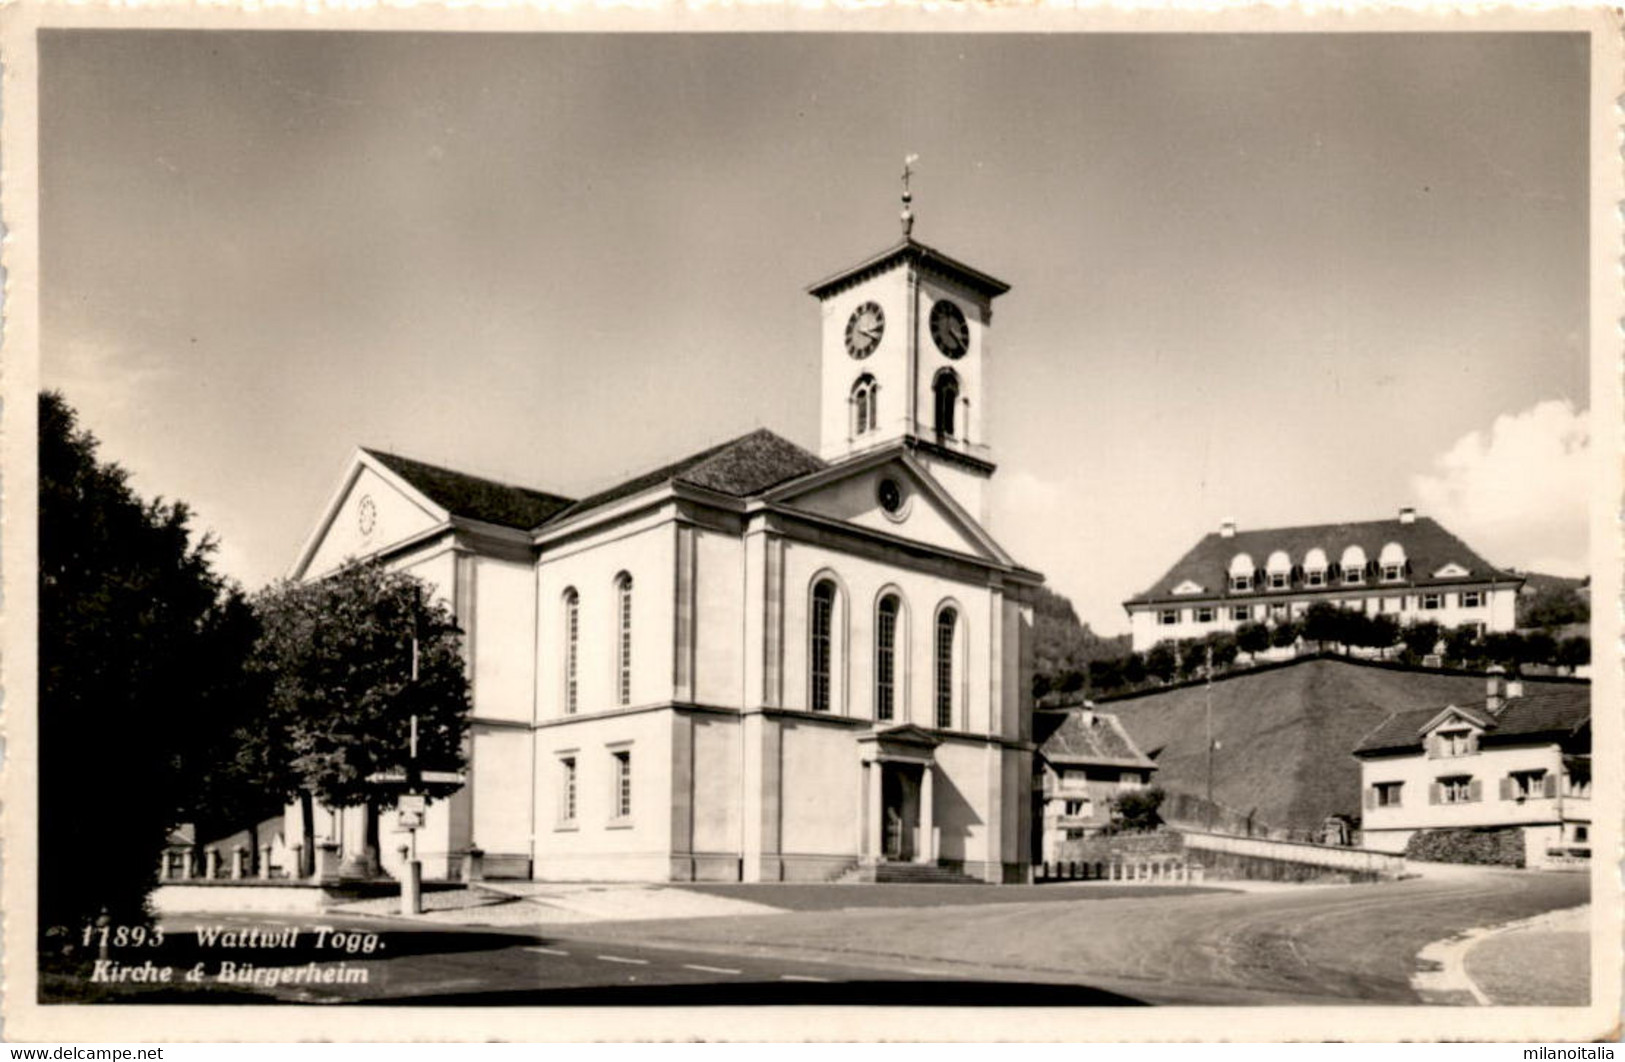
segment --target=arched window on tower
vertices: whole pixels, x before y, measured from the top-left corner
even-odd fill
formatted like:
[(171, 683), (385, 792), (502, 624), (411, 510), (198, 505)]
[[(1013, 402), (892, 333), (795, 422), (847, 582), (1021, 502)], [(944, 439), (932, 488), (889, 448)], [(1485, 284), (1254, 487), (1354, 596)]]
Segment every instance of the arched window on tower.
[(566, 591), (563, 599), (564, 611), (564, 710), (565, 714), (575, 714), (578, 710), (579, 698), (578, 670), (579, 636), (579, 593), (572, 587)]
[(954, 721), (954, 656), (957, 621), (957, 610), (950, 606), (942, 609), (937, 616), (935, 634), (935, 721), (937, 728), (951, 729)]
[(835, 582), (823, 578), (813, 588), (809, 629), (809, 655), (810, 675), (809, 708), (814, 711), (829, 711), (831, 706), (831, 684), (833, 669), (833, 632), (836, 597)]
[(854, 384), (850, 398), (853, 437), (861, 436), (877, 429), (877, 397), (878, 385), (873, 376), (864, 373)]
[(956, 435), (956, 415), (959, 402), (960, 388), (959, 378), (953, 370), (945, 368), (939, 371), (933, 381), (935, 426), (938, 437), (952, 437)]
[(892, 720), (895, 714), (897, 678), (897, 660), (896, 647), (900, 602), (897, 594), (887, 594), (878, 602), (876, 622), (876, 666), (875, 713), (876, 720)]
[(631, 702), (632, 630), (632, 597), (633, 581), (630, 574), (623, 572), (616, 579), (617, 625), (616, 656), (617, 673), (616, 692), (618, 706), (628, 706)]

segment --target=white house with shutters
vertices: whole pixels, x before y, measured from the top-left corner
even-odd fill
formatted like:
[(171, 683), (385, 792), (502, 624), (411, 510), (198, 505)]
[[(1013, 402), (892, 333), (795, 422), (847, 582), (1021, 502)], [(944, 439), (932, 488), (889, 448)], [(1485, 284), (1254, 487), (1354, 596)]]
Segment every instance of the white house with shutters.
[(1361, 763), (1364, 846), (1399, 853), (1419, 830), (1515, 826), (1523, 831), (1527, 866), (1541, 866), (1589, 856), (1591, 837), (1591, 691), (1588, 683), (1547, 687), (1525, 697), (1520, 681), (1504, 682), (1494, 675), (1485, 701), (1395, 714), (1362, 740), (1354, 754)]

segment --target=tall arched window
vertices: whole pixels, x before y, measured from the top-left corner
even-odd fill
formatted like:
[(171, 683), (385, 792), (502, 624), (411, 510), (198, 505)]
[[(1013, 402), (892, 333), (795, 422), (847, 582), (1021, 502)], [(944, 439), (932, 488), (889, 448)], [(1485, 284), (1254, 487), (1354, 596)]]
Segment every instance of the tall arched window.
[(617, 705), (624, 706), (631, 704), (632, 630), (632, 603), (633, 581), (629, 574), (623, 572), (616, 579), (617, 620), (616, 665), (616, 683)]
[(809, 651), (810, 679), (809, 705), (812, 711), (829, 711), (831, 706), (831, 688), (833, 649), (833, 625), (836, 595), (835, 583), (826, 579), (818, 582), (813, 589), (810, 622), (810, 642)]
[(896, 646), (900, 599), (894, 594), (886, 594), (877, 605), (876, 630), (876, 666), (875, 715), (877, 720), (890, 720), (894, 718), (895, 710), (897, 677), (896, 660)]
[(956, 432), (956, 414), (960, 391), (959, 378), (952, 369), (942, 369), (937, 374), (933, 383), (936, 433), (940, 436), (954, 436)]
[(941, 728), (951, 728), (953, 724), (954, 653), (957, 619), (957, 611), (952, 607), (945, 607), (938, 614), (935, 632), (935, 683), (936, 727)]
[(579, 595), (573, 587), (565, 592), (563, 601), (564, 611), (564, 714), (575, 714), (578, 708)]
[(872, 375), (864, 374), (855, 382), (851, 394), (853, 436), (860, 436), (877, 429), (877, 383)]

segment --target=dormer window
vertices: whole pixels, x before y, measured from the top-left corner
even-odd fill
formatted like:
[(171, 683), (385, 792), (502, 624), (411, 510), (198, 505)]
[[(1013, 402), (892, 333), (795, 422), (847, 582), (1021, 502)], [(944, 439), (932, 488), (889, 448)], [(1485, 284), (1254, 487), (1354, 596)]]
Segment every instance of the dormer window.
[(1470, 755), (1475, 749), (1471, 730), (1466, 728), (1439, 730), (1435, 738), (1437, 755), (1441, 757), (1456, 757)]
[(1283, 551), (1277, 550), (1270, 555), (1266, 564), (1266, 569), (1270, 590), (1276, 590), (1290, 589), (1292, 566), (1289, 556)]
[(1462, 578), (1470, 575), (1470, 571), (1456, 562), (1450, 562), (1432, 573), (1435, 578)]
[(1367, 558), (1362, 548), (1356, 545), (1347, 547), (1344, 551), (1341, 558), (1342, 580), (1343, 585), (1350, 586), (1363, 584)]
[(1200, 585), (1191, 580), (1187, 579), (1175, 586), (1172, 590), (1172, 594), (1177, 596), (1198, 595), (1203, 593), (1204, 588)]
[(1308, 551), (1303, 562), (1303, 581), (1305, 586), (1314, 588), (1328, 586), (1328, 575), (1329, 563), (1325, 551), (1317, 547)]
[(1398, 582), (1404, 579), (1407, 560), (1404, 548), (1398, 542), (1389, 542), (1381, 550), (1379, 561), (1382, 582)]
[(1252, 590), (1254, 585), (1254, 563), (1251, 557), (1245, 553), (1238, 553), (1233, 557), (1228, 570), (1229, 578), (1229, 585), (1232, 592), (1248, 592)]

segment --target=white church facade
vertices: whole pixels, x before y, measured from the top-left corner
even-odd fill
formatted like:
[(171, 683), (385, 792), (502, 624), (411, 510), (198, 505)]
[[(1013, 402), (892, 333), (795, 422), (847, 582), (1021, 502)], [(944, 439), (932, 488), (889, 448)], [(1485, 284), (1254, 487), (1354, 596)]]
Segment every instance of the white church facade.
[[(424, 577), (453, 608), (464, 633), (474, 707), (466, 785), (448, 799), (431, 804), (417, 843), (426, 878), (456, 877), (473, 850), (487, 875), (555, 880), (825, 880), (871, 867), (910, 863), (946, 867), (989, 882), (1025, 880), (1031, 863), (1032, 591), (1042, 578), (1019, 564), (990, 537), (987, 486), (995, 470), (984, 433), (991, 303), (1007, 286), (910, 238), (897, 245), (810, 288), (822, 308), (821, 444), (818, 456), (760, 430), (580, 500), (514, 487), (374, 450), (357, 450), (290, 574), (315, 580), (357, 560), (377, 560)], [(309, 832), (352, 855), (366, 834), (360, 811), (317, 811)], [(393, 871), (403, 839), (385, 818), (381, 858)]]

